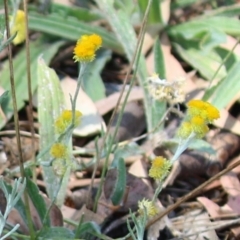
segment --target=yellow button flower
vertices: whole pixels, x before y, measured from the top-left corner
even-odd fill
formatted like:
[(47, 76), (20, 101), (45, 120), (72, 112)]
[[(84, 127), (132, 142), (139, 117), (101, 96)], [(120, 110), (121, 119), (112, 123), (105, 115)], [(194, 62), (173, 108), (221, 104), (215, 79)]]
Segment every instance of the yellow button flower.
[(56, 158), (60, 158), (63, 159), (67, 157), (67, 146), (61, 143), (57, 143), (53, 144), (50, 150), (50, 155), (51, 153), (52, 157)]
[[(61, 134), (71, 125), (72, 121), (72, 111), (70, 110), (64, 110), (61, 115), (57, 118), (54, 124), (56, 132), (59, 134)], [(76, 127), (80, 124), (80, 120), (82, 115), (80, 111), (75, 111), (75, 118), (74, 127)]]
[(190, 135), (192, 131), (191, 123), (187, 121), (186, 121), (182, 122), (182, 123), (177, 132), (178, 137), (179, 137), (183, 139), (187, 139)]
[(192, 132), (194, 132), (197, 138), (201, 138), (205, 136), (204, 135), (209, 131), (209, 129), (204, 120), (204, 119), (198, 116), (194, 116), (191, 120), (190, 123), (192, 130)]
[(188, 108), (188, 112), (187, 114), (192, 117), (195, 116), (199, 116), (207, 122), (205, 123), (210, 123), (214, 120), (218, 119), (220, 116), (219, 111), (214, 106), (207, 102), (205, 102), (201, 100), (192, 100), (187, 103)]
[[(19, 9), (16, 13), (16, 15), (13, 23), (12, 24), (10, 31), (11, 31), (11, 35), (15, 35), (13, 34), (17, 33), (16, 37), (13, 40), (13, 44), (16, 45), (20, 44), (25, 40), (26, 32), (25, 19), (25, 15), (24, 11), (20, 10)], [(14, 18), (11, 15), (10, 20)]]
[(75, 61), (75, 62), (79, 61), (80, 62), (90, 62), (94, 60), (95, 58), (95, 52), (101, 47), (102, 43), (102, 39), (99, 35), (95, 34), (91, 34), (93, 35), (84, 35), (78, 40), (73, 52), (74, 54), (73, 58)]
[(152, 217), (156, 215), (158, 212), (157, 208), (152, 201), (151, 201), (147, 199), (144, 199), (138, 202), (138, 211), (140, 215), (143, 215), (146, 210), (146, 213), (148, 217)]
[(166, 159), (160, 156), (158, 157), (157, 157), (152, 161), (152, 165), (149, 171), (149, 176), (155, 179), (159, 180), (163, 180), (168, 173), (171, 167), (171, 163)]

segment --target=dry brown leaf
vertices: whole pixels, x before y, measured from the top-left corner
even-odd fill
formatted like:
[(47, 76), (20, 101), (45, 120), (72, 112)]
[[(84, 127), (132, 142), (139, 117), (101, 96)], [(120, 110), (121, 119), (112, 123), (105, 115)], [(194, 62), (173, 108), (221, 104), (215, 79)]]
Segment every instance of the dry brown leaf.
[(72, 217), (75, 213), (77, 210), (67, 206), (63, 205), (61, 208), (61, 213), (62, 211), (63, 218), (68, 219), (72, 219)]
[[(219, 218), (227, 216), (238, 216), (240, 213), (240, 185), (239, 180), (237, 176), (234, 172), (230, 172), (221, 177), (220, 181), (224, 189), (228, 194), (228, 200), (226, 204), (222, 206), (218, 206), (217, 204), (210, 200), (205, 197), (200, 197), (196, 199), (206, 208), (206, 209), (212, 218)], [(235, 237), (239, 237), (240, 235), (240, 227), (233, 227), (235, 228), (231, 228), (231, 230), (235, 236)]]
[(129, 167), (128, 172), (132, 174), (137, 177), (145, 178), (148, 177), (147, 169), (147, 165), (145, 161), (141, 158), (136, 161)]
[[(82, 89), (80, 89), (77, 100), (76, 105), (76, 110), (78, 110), (83, 114), (81, 119), (81, 123), (79, 127), (78, 127), (74, 130), (74, 134), (78, 135), (79, 136), (87, 136), (95, 134), (101, 132), (102, 128), (104, 131), (106, 128), (105, 124), (98, 112), (94, 103)], [(77, 81), (74, 80), (69, 77), (66, 77), (60, 82), (65, 98), (66, 105), (68, 109), (71, 109), (71, 103), (69, 94), (73, 95), (77, 86)]]
[[(235, 197), (239, 195), (240, 195), (240, 183), (236, 173), (235, 173), (231, 171), (227, 173), (220, 178), (220, 181), (223, 188), (230, 196)], [(239, 206), (240, 208), (240, 205)]]
[(226, 129), (238, 135), (240, 135), (240, 121), (232, 116), (227, 110), (223, 109), (220, 112), (220, 118), (218, 120), (214, 121), (214, 125), (222, 129)]
[(129, 168), (129, 173), (134, 175), (134, 176), (142, 178), (145, 183), (149, 185), (149, 181), (146, 179), (148, 176), (147, 165), (143, 158), (139, 159), (132, 164)]
[[(240, 165), (239, 165), (233, 169), (232, 172), (237, 173), (235, 174), (240, 174)], [(234, 164), (234, 163), (239, 161), (239, 159), (240, 161), (239, 156), (235, 157), (229, 164), (230, 165)]]
[[(100, 115), (104, 115), (115, 108), (119, 97), (120, 96), (120, 92), (119, 92), (112, 94), (106, 98), (98, 101), (95, 104), (98, 111)], [(143, 90), (139, 88), (133, 88), (130, 93), (130, 94), (128, 98), (128, 102), (139, 100), (143, 99)], [(125, 98), (127, 93), (125, 91), (124, 93), (120, 103), (122, 104)]]
[[(216, 234), (215, 230), (211, 229), (211, 222), (207, 213), (206, 212), (202, 212), (202, 210), (193, 210), (191, 211), (186, 213), (178, 219), (178, 223), (176, 227), (183, 233), (179, 234), (178, 233), (178, 237), (185, 239), (194, 240), (206, 240), (204, 239), (218, 240), (217, 234)], [(176, 229), (172, 230), (174, 231), (175, 230), (176, 232)]]

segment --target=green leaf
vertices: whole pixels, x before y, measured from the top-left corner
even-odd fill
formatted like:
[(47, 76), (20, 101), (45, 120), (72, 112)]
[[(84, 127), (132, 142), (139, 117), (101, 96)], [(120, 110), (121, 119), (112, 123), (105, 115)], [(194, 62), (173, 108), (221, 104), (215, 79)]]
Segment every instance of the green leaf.
[[(156, 39), (153, 49), (154, 57), (154, 65), (155, 73), (157, 73), (158, 74), (160, 79), (164, 79), (166, 78), (165, 65), (164, 57), (159, 39)], [(156, 128), (155, 131), (162, 129), (163, 129), (164, 125), (158, 126), (162, 116), (163, 116), (166, 110), (166, 102), (162, 101), (163, 102), (158, 101), (157, 100), (155, 104), (152, 108), (152, 114), (154, 117), (153, 122), (153, 126)]]
[[(46, 226), (50, 227), (50, 219), (48, 215), (47, 217), (47, 210), (45, 202), (42, 196), (39, 192), (39, 190), (37, 186), (28, 178), (27, 179), (27, 183), (26, 187), (28, 194), (31, 199), (32, 202), (35, 207), (36, 211), (37, 211), (42, 223), (43, 225), (44, 223), (44, 227)], [(46, 216), (46, 220), (45, 218)], [(44, 221), (45, 219), (45, 223)]]
[(210, 144), (204, 140), (200, 139), (195, 139), (190, 143), (189, 148), (189, 149), (193, 149), (199, 151), (203, 153), (206, 153), (212, 155), (216, 155), (216, 151), (212, 148), (211, 144)]
[[(25, 103), (28, 99), (27, 82), (26, 59), (26, 54), (25, 48), (17, 54), (13, 61), (14, 74), (15, 82), (15, 87), (17, 103), (18, 111), (25, 105)], [(49, 63), (58, 50), (60, 46), (64, 45), (64, 41), (59, 41), (54, 43), (48, 44), (41, 41), (30, 42), (30, 49), (31, 71), (31, 76), (32, 92), (36, 91), (37, 85), (37, 79), (36, 74), (37, 64), (37, 60), (40, 55), (44, 55), (43, 56), (47, 64)], [(4, 62), (2, 70), (0, 71), (1, 79), (1, 87), (6, 90), (11, 90), (10, 81), (9, 62)], [(6, 107), (5, 112), (8, 119), (10, 119), (13, 115), (12, 98), (9, 103)], [(5, 121), (0, 118), (0, 129), (5, 125)]]
[[(26, 207), (22, 199), (20, 198), (17, 202), (14, 207), (18, 212), (20, 215), (26, 226), (28, 226), (26, 211), (25, 212)], [(9, 184), (7, 184), (6, 181), (4, 185), (6, 186), (8, 193), (12, 193), (13, 187)]]
[(6, 113), (7, 107), (10, 100), (10, 95), (9, 91), (5, 91), (0, 97), (0, 105), (1, 107), (3, 112)]
[[(189, 148), (190, 149), (196, 150), (201, 152), (210, 154), (211, 155), (215, 155), (216, 153), (216, 151), (212, 148), (211, 144), (210, 144), (204, 140), (200, 139), (195, 139), (190, 143)], [(173, 139), (165, 140), (162, 142), (162, 146), (167, 149), (173, 151), (171, 152), (175, 152), (178, 145), (181, 144), (179, 138), (171, 138)]]
[(92, 235), (94, 233), (101, 233), (100, 231), (100, 227), (94, 222), (85, 222), (81, 224), (80, 223), (79, 229), (76, 230), (75, 238), (79, 238), (80, 237), (86, 239), (90, 239), (89, 234)]
[(111, 51), (105, 49), (101, 49), (97, 52), (97, 56), (95, 60), (88, 66), (88, 70), (86, 74), (83, 75), (87, 76), (83, 78), (83, 86), (84, 90), (87, 94), (94, 102), (99, 100), (105, 98), (106, 94), (105, 93), (105, 87), (101, 77), (101, 73), (107, 61), (110, 60), (111, 56)]
[(238, 17), (240, 13), (240, 6), (237, 2), (237, 4), (233, 4), (230, 6), (226, 6), (226, 3), (225, 6), (219, 7), (215, 9), (210, 11), (206, 14), (208, 17), (211, 16), (221, 16), (236, 17), (234, 16)]
[(215, 92), (212, 102), (212, 104), (220, 110), (226, 106), (237, 94), (240, 90), (239, 71), (240, 66), (240, 62), (238, 62), (234, 64), (226, 77), (219, 85), (216, 91)]
[[(57, 195), (56, 202), (58, 206), (62, 205), (64, 201), (66, 192), (67, 184), (69, 178), (70, 172), (70, 166), (66, 171), (62, 180), (56, 175), (51, 166), (46, 166), (46, 164), (49, 164), (52, 158), (50, 154), (49, 150), (52, 144), (56, 141), (56, 137), (54, 128), (54, 124), (55, 120), (65, 108), (64, 97), (63, 93), (61, 89), (59, 79), (54, 70), (48, 67), (43, 60), (39, 58), (37, 70), (38, 88), (38, 117), (40, 125), (39, 133), (41, 137), (40, 140), (40, 149), (42, 153), (40, 163), (42, 164), (44, 177), (49, 198), (53, 201)], [(69, 146), (69, 150), (71, 150), (71, 146)]]
[[(203, 50), (196, 48), (193, 44), (193, 47), (188, 49), (183, 48), (180, 44), (176, 43), (172, 43), (175, 49), (182, 58), (192, 66), (199, 71), (201, 75), (205, 77), (206, 79), (211, 80), (222, 61), (221, 57), (213, 50), (209, 52), (206, 53), (202, 51)], [(226, 70), (224, 66), (220, 69), (220, 70), (215, 78), (217, 79), (221, 79), (225, 77), (226, 75)], [(191, 42), (189, 42), (189, 46), (191, 46)]]
[(177, 1), (173, 1), (171, 4), (171, 10), (175, 10), (179, 8), (181, 9), (185, 7), (189, 6), (194, 3), (202, 1), (200, 0), (175, 0)]
[(174, 26), (170, 28), (169, 28), (168, 32), (171, 37), (177, 39), (177, 38), (192, 39), (196, 41), (201, 41), (202, 35), (203, 34), (211, 34), (217, 35), (213, 37), (213, 39), (218, 40), (216, 36), (220, 36), (225, 33), (225, 34), (235, 36), (240, 36), (240, 23), (238, 19), (226, 17), (219, 17), (215, 16), (217, 17), (212, 17), (200, 19), (195, 20), (180, 24)]
[[(1, 41), (1, 35), (0, 37), (0, 52), (11, 43), (14, 38), (16, 37), (17, 33), (17, 32), (13, 35), (3, 43)], [(0, 33), (1, 34), (1, 31)]]
[[(215, 51), (222, 60), (222, 66), (219, 65), (219, 67), (223, 67), (225, 68), (227, 72), (229, 72), (234, 64), (240, 60), (240, 57), (232, 52), (232, 49), (230, 52), (228, 49), (220, 48), (222, 47), (219, 47), (215, 48)], [(215, 92), (216, 90), (224, 79), (221, 79), (217, 84), (206, 90), (202, 99), (205, 101), (208, 101)], [(217, 75), (217, 72), (216, 73)], [(214, 78), (213, 79), (214, 81)], [(212, 82), (212, 79), (211, 80)]]
[(160, 79), (165, 79), (166, 77), (165, 66), (164, 57), (159, 39), (156, 39), (155, 43), (154, 44), (153, 50), (154, 54), (154, 65), (155, 73), (157, 73), (158, 74)]
[(74, 6), (74, 7), (56, 3), (52, 3), (51, 6), (51, 13), (57, 14), (60, 16), (65, 18), (65, 19), (69, 17), (73, 17), (81, 21), (87, 22), (99, 20), (103, 17), (99, 14), (86, 8), (81, 8), (75, 5)]
[[(158, 0), (153, 0), (150, 9), (148, 17), (148, 24), (152, 24), (156, 23), (160, 24), (162, 21), (161, 14), (160, 1)], [(148, 4), (148, 0), (138, 0), (139, 9), (140, 9), (142, 17), (144, 16), (146, 9), (146, 8)]]
[(39, 239), (43, 240), (48, 239), (55, 240), (59, 240), (74, 239), (74, 233), (70, 230), (66, 228), (62, 227), (53, 227), (49, 228), (44, 229), (44, 231), (41, 231), (41, 235), (40, 233)]
[(125, 163), (123, 158), (120, 158), (118, 162), (117, 169), (117, 177), (113, 192), (111, 198), (113, 205), (119, 205), (121, 202), (124, 196), (126, 189), (126, 168)]
[(103, 40), (103, 47), (109, 48), (119, 53), (122, 53), (122, 47), (118, 42), (114, 35), (107, 31), (103, 28), (98, 26), (92, 26), (87, 23), (82, 22), (77, 20), (78, 19), (67, 17), (69, 18), (64, 18), (61, 16), (52, 14), (45, 16), (32, 12), (29, 16), (29, 28), (32, 30), (38, 31), (49, 34), (54, 36), (59, 37), (70, 40), (77, 41), (81, 35), (95, 33), (101, 36)]

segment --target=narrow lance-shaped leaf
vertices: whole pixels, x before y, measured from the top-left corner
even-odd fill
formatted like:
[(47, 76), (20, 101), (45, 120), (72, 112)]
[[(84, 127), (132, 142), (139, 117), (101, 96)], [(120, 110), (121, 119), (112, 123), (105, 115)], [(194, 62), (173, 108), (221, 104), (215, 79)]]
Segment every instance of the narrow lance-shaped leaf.
[[(154, 65), (155, 73), (157, 73), (160, 79), (164, 79), (166, 78), (165, 73), (165, 66), (164, 57), (159, 39), (156, 39), (153, 50), (154, 52)], [(161, 126), (157, 127), (159, 124), (159, 122), (164, 114), (166, 110), (166, 102), (162, 101), (163, 102), (157, 101), (155, 101), (155, 105), (152, 108), (152, 115), (154, 116), (153, 120), (153, 124), (154, 128), (158, 127), (157, 128), (156, 130), (164, 128), (163, 127), (163, 123)]]
[(56, 175), (51, 166), (45, 166), (49, 164), (52, 157), (49, 150), (51, 146), (56, 140), (56, 138), (54, 126), (54, 122), (59, 115), (65, 107), (64, 96), (60, 86), (59, 79), (54, 70), (50, 69), (45, 63), (43, 59), (39, 59), (38, 64), (38, 114), (40, 126), (39, 132), (41, 137), (40, 140), (40, 150), (45, 153), (41, 155), (41, 162), (43, 169), (45, 184), (46, 182), (47, 192), (51, 200), (54, 200), (57, 195), (56, 204), (60, 206), (63, 204), (65, 196), (68, 181), (70, 173), (70, 169), (68, 168), (65, 173), (62, 179)]
[(115, 205), (119, 205), (123, 199), (126, 189), (126, 168), (125, 163), (123, 158), (121, 158), (118, 160), (117, 167), (117, 177), (113, 192), (111, 198), (113, 204)]

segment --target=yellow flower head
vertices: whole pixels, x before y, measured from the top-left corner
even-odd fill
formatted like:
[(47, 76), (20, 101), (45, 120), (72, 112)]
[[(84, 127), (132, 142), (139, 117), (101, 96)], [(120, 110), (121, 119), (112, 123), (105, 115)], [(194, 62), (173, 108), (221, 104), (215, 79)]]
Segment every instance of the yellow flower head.
[(61, 143), (57, 143), (53, 144), (50, 150), (50, 155), (51, 153), (52, 157), (56, 158), (60, 158), (63, 159), (67, 157), (67, 146)]
[(187, 139), (190, 135), (192, 131), (191, 123), (187, 121), (186, 121), (182, 122), (182, 123), (177, 132), (178, 137), (179, 137), (183, 139)]
[(78, 40), (76, 45), (74, 49), (74, 55), (73, 60), (74, 58), (75, 62), (79, 61), (80, 62), (90, 62), (94, 60), (95, 58), (95, 52), (101, 47), (102, 43), (102, 39), (99, 35), (95, 34), (91, 34), (93, 35), (84, 35)]
[(188, 115), (192, 117), (195, 116), (199, 116), (207, 122), (205, 123), (210, 123), (214, 120), (218, 119), (220, 116), (219, 111), (213, 106), (210, 103), (199, 100), (192, 100), (187, 103), (188, 108)]
[(191, 135), (189, 134), (194, 133), (196, 138), (202, 138), (209, 130), (207, 124), (211, 123), (216, 119), (220, 117), (219, 111), (213, 106), (209, 103), (201, 100), (192, 100), (187, 103), (188, 108), (187, 115), (185, 120), (181, 125), (178, 131), (178, 136), (183, 139), (186, 139)]
[(149, 176), (155, 179), (159, 180), (163, 180), (165, 178), (169, 171), (171, 167), (171, 162), (166, 159), (160, 156), (158, 157), (157, 157), (152, 161), (152, 165), (149, 171)]
[(95, 46), (95, 50), (97, 50), (101, 47), (102, 43), (102, 38), (100, 36), (96, 34), (91, 34), (93, 35), (90, 35), (88, 40)]
[(157, 208), (152, 201), (151, 201), (147, 199), (143, 199), (143, 200), (138, 202), (138, 211), (140, 215), (144, 215), (145, 210), (147, 215), (147, 216), (151, 217), (155, 216), (158, 212)]
[(198, 116), (194, 116), (193, 118), (192, 116), (191, 122), (190, 120), (192, 130), (195, 134), (197, 138), (201, 138), (205, 136), (204, 135), (209, 131), (209, 129), (203, 118), (202, 118)]
[[(25, 15), (24, 11), (20, 10), (19, 9), (16, 13), (16, 15), (13, 23), (12, 24), (10, 31), (11, 31), (11, 35), (14, 35), (17, 31), (17, 34), (15, 38), (13, 40), (13, 44), (16, 45), (20, 44), (21, 43), (25, 40), (26, 31), (25, 20)], [(13, 18), (11, 15), (10, 20), (14, 19)]]
[[(55, 125), (55, 129), (57, 133), (61, 134), (69, 127), (72, 122), (72, 111), (70, 110), (64, 110), (61, 115), (57, 118), (54, 124)], [(77, 127), (80, 123), (80, 119), (82, 115), (80, 111), (75, 111), (75, 118), (74, 127)]]

